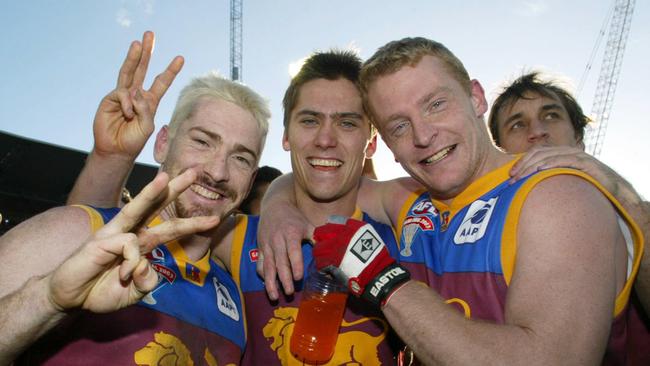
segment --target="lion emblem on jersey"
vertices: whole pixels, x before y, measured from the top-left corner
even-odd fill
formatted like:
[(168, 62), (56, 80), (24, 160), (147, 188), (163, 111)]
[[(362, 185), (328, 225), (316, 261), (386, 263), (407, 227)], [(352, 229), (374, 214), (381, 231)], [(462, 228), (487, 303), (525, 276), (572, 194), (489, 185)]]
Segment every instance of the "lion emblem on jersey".
[[(154, 334), (154, 340), (150, 342), (144, 347), (136, 352), (134, 356), (134, 360), (137, 365), (156, 366), (193, 366), (194, 362), (188, 349), (181, 340), (174, 336), (163, 332), (158, 332)], [(218, 366), (216, 359), (206, 347), (204, 355), (205, 364), (212, 366)]]
[[(324, 365), (330, 366), (354, 363), (366, 365), (381, 365), (377, 352), (377, 347), (385, 338), (388, 331), (388, 326), (385, 320), (374, 317), (369, 318), (362, 318), (353, 322), (342, 321), (340, 333), (335, 348), (334, 355), (330, 361)], [(268, 322), (263, 331), (264, 336), (271, 340), (270, 348), (276, 352), (283, 366), (303, 365), (301, 361), (297, 360), (290, 352), (290, 341), (298, 311), (296, 307), (278, 307), (274, 312), (273, 316)], [(359, 331), (351, 331), (345, 332), (345, 328), (370, 321), (375, 321), (381, 323), (383, 328), (382, 333), (375, 337), (367, 333)]]

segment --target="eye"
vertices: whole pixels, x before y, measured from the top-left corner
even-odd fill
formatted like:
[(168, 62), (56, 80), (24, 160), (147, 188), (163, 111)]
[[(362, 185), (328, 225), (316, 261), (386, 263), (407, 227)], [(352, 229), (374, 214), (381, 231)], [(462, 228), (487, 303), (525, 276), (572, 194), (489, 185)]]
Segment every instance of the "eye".
[(253, 162), (252, 159), (244, 155), (235, 155), (234, 158), (238, 165), (248, 168), (252, 167), (253, 166)]
[(509, 129), (512, 130), (516, 130), (521, 129), (525, 127), (525, 125), (523, 121), (515, 121), (512, 123), (511, 124)]
[(339, 124), (340, 124), (340, 126), (346, 129), (352, 129), (358, 127), (358, 122), (354, 120), (341, 120)]
[(391, 130), (391, 136), (396, 137), (400, 137), (405, 134), (410, 123), (408, 120), (402, 120), (394, 124)]
[(207, 141), (200, 138), (192, 138), (192, 141), (198, 145), (205, 147), (209, 146), (208, 142)]
[(560, 118), (560, 114), (556, 112), (551, 112), (547, 113), (544, 117), (545, 120), (558, 119)]
[(314, 126), (318, 124), (318, 122), (316, 119), (312, 118), (306, 118), (299, 120), (299, 123), (307, 127), (312, 126)]
[(430, 113), (440, 109), (445, 103), (446, 101), (443, 99), (438, 99), (433, 101), (432, 101), (427, 107), (426, 111)]

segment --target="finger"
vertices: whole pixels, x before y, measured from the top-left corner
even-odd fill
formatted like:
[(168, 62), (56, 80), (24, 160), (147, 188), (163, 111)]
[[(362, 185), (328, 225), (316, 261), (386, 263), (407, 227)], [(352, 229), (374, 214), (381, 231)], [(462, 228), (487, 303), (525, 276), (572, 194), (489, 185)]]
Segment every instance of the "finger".
[(263, 278), (264, 278), (264, 256), (262, 251), (260, 250), (258, 250), (258, 258), (256, 262), (256, 271), (259, 276)]
[(136, 113), (139, 117), (137, 125), (139, 131), (141, 135), (147, 138), (153, 133), (154, 129), (153, 115), (152, 114), (148, 104), (142, 93), (141, 89), (137, 89), (135, 93), (134, 101), (133, 105)]
[(164, 191), (159, 195), (159, 203), (154, 207), (150, 209), (148, 214), (141, 222), (140, 226), (144, 226), (151, 222), (159, 213), (162, 209), (166, 207), (188, 188), (196, 180), (197, 174), (194, 170), (188, 169), (179, 175), (173, 178), (167, 185)]
[(133, 273), (133, 283), (137, 291), (143, 296), (147, 293), (154, 289), (158, 282), (158, 276), (154, 270), (151, 267), (150, 263), (146, 259), (142, 258), (141, 259)]
[(133, 272), (136, 268), (140, 260), (140, 255), (138, 239), (136, 235), (129, 233), (125, 240), (121, 243), (122, 247), (122, 252), (121, 254), (124, 259), (123, 260), (119, 267), (119, 276), (122, 281), (128, 280)]
[(140, 253), (148, 253), (161, 243), (167, 242), (173, 240), (192, 234), (204, 232), (215, 227), (219, 224), (220, 220), (218, 216), (204, 216), (202, 217), (180, 218), (175, 218), (164, 222), (151, 228), (145, 230), (141, 230), (138, 234), (140, 241)]
[(128, 90), (124, 88), (118, 88), (114, 93), (118, 100), (121, 109), (125, 119), (130, 120), (135, 116), (134, 109), (131, 96)]
[(277, 275), (283, 288), (285, 294), (290, 295), (294, 293), (293, 278), (289, 257), (287, 251), (287, 245), (285, 241), (282, 245), (275, 247), (274, 252), (274, 256), (276, 267)]
[(293, 275), (294, 282), (303, 278), (304, 270), (304, 259), (302, 253), (302, 242), (303, 238), (307, 238), (312, 240), (315, 227), (309, 223), (306, 229), (306, 235), (295, 235), (291, 237), (287, 238), (288, 248), (287, 247), (288, 256)]
[(157, 76), (156, 77), (149, 91), (152, 95), (156, 106), (162, 97), (166, 92), (173, 82), (175, 78), (183, 67), (184, 61), (183, 56), (176, 56), (170, 63), (165, 71)]
[[(292, 271), (292, 284), (294, 279), (295, 281), (302, 279), (304, 271), (304, 261), (302, 253), (302, 249), (301, 246), (295, 247), (297, 246), (291, 246), (293, 247), (288, 249), (288, 256), (290, 267)], [(283, 284), (284, 287), (284, 281)]]
[(136, 68), (137, 68), (142, 50), (142, 44), (138, 41), (133, 41), (130, 46), (125, 59), (121, 67), (119, 72), (117, 84), (117, 88), (129, 88), (133, 81), (133, 76)]
[(140, 58), (134, 73), (132, 83), (128, 86), (131, 87), (142, 88), (143, 83), (145, 79), (154, 45), (155, 39), (154, 33), (150, 31), (146, 31), (143, 35), (142, 44), (142, 50), (140, 54)]
[(263, 267), (264, 267), (263, 271), (265, 286), (269, 299), (273, 300), (277, 300), (279, 293), (276, 280), (276, 275), (277, 275), (275, 263), (273, 256), (273, 253), (268, 251), (268, 247), (262, 247), (260, 252), (264, 251), (263, 255), (264, 259)]
[(128, 232), (137, 225), (138, 225), (151, 209), (157, 208), (168, 182), (168, 177), (166, 173), (162, 172), (157, 175), (150, 183), (146, 185), (143, 189), (133, 200), (123, 207), (117, 215), (98, 231), (96, 235), (108, 235), (123, 232)]

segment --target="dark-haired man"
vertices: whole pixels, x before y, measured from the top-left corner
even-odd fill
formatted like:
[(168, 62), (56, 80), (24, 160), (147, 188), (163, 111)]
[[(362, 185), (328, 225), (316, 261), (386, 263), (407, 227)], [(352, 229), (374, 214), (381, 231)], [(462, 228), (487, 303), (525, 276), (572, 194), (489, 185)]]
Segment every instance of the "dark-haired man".
[[(528, 175), (537, 170), (564, 166), (582, 170), (599, 181), (612, 193), (638, 224), (647, 239), (650, 235), (650, 203), (642, 199), (630, 183), (612, 169), (584, 151), (584, 144), (583, 140), (589, 119), (583, 112), (581, 107), (569, 92), (552, 79), (545, 78), (539, 72), (531, 72), (521, 76), (505, 86), (493, 104), (488, 121), (494, 143), (509, 153), (518, 154), (528, 152), (515, 165), (511, 173), (515, 180)], [(646, 325), (640, 320), (648, 317), (638, 316), (637, 311), (642, 314), (650, 308), (650, 257), (646, 255), (642, 258), (635, 284), (635, 292), (644, 309), (639, 308), (638, 302), (633, 302), (632, 322), (630, 324), (630, 336), (637, 344), (630, 354), (636, 364), (643, 365), (650, 363), (650, 355), (642, 350), (650, 346), (650, 334)]]

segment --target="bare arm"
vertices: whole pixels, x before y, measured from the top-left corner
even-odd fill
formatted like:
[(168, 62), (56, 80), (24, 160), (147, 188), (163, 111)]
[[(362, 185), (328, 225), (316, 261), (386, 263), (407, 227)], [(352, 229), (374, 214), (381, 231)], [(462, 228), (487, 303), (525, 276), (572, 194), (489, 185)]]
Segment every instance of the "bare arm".
[(103, 98), (96, 113), (93, 126), (94, 138), (94, 147), (87, 159), (85, 165), (68, 198), (67, 204), (85, 203), (101, 207), (114, 207), (120, 203), (121, 192), (135, 161), (154, 129), (154, 118), (159, 102), (183, 66), (183, 58), (178, 56), (172, 60), (165, 71), (157, 76), (149, 90), (144, 90), (143, 86), (154, 42), (154, 33), (145, 31), (142, 42), (134, 41), (131, 45), (120, 71), (116, 89)]
[(303, 274), (303, 262), (301, 244), (303, 239), (312, 238), (313, 227), (297, 208), (293, 187), (293, 176), (291, 172), (274, 180), (268, 188), (261, 202), (260, 219), (258, 230), (258, 243), (261, 255), (257, 263), (257, 270), (264, 278), (267, 292), (271, 300), (278, 299), (279, 291), (276, 280), (276, 274), (279, 279), (286, 294), (294, 293), (293, 281), (301, 279)]
[[(145, 230), (144, 225), (196, 179), (194, 171), (187, 171), (170, 182), (165, 174), (159, 175), (129, 204), (111, 221), (91, 236), (89, 240), (52, 272), (44, 277), (36, 275), (14, 292), (0, 298), (0, 364), (8, 364), (43, 334), (61, 321), (69, 310), (78, 308), (100, 313), (111, 312), (135, 303), (158, 283), (158, 277), (144, 256), (159, 243), (212, 228), (218, 223), (218, 217), (196, 217), (189, 219), (175, 219)], [(30, 233), (24, 233), (23, 242), (31, 242)]]
[(359, 207), (374, 219), (385, 224), (397, 227), (400, 213), (402, 206), (408, 197), (412, 194), (423, 190), (422, 185), (410, 177), (403, 177), (388, 181), (378, 181), (362, 177), (357, 200)]
[[(650, 236), (650, 203), (643, 200), (630, 183), (608, 166), (592, 156), (577, 148), (565, 147), (542, 147), (532, 149), (515, 164), (511, 172), (512, 178), (516, 180), (538, 170), (556, 167), (569, 167), (584, 171), (600, 183), (617, 199), (638, 225), (647, 241)], [(646, 312), (650, 312), (650, 256), (644, 254), (635, 284), (635, 289)]]
[(525, 364), (529, 365), (572, 364), (599, 364), (607, 342), (617, 290), (624, 278), (625, 265), (617, 266), (615, 251), (623, 248), (624, 244), (612, 206), (593, 186), (576, 177), (562, 176), (550, 178), (540, 183), (529, 195), (524, 205), (519, 221), (517, 259), (505, 306), (505, 324), (466, 319), (461, 313), (446, 304), (438, 294), (422, 284), (410, 282), (393, 294), (383, 310), (387, 318), (404, 341), (412, 347), (418, 357), (427, 364), (474, 364), (477, 360), (486, 365)]

